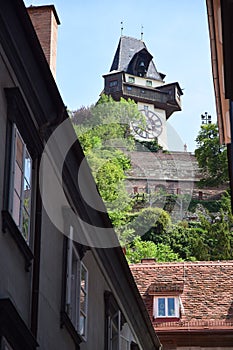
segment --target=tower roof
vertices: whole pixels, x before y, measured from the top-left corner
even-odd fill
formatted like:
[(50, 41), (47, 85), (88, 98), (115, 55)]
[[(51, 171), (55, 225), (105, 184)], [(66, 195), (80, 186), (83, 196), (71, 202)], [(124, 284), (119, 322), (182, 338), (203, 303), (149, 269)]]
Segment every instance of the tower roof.
[(164, 75), (158, 72), (153, 61), (153, 56), (149, 53), (145, 44), (142, 40), (126, 36), (121, 36), (113, 61), (110, 71), (124, 71), (131, 74), (130, 67), (132, 65), (133, 59), (134, 61), (141, 51), (147, 52), (149, 63), (146, 75), (149, 78), (158, 80), (163, 81)]

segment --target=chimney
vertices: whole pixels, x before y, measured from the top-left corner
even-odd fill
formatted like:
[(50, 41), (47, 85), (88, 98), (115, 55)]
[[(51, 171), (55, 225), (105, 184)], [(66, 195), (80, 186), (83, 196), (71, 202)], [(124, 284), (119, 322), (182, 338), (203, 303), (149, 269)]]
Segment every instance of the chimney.
[(51, 70), (54, 77), (56, 77), (56, 67), (57, 45), (57, 38), (58, 26), (60, 22), (54, 5), (46, 5), (44, 6), (31, 6), (27, 8), (27, 10), (35, 30), (46, 58)]
[(143, 258), (142, 260), (141, 258), (141, 263), (144, 264), (151, 264), (156, 263), (156, 259), (154, 258)]

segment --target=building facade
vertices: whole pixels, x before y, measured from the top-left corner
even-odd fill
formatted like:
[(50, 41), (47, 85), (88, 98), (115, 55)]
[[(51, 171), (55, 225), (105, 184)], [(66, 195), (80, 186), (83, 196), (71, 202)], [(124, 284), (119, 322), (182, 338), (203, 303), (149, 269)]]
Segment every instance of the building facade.
[[(159, 349), (160, 343), (155, 333), (126, 261), (101, 200), (97, 195), (94, 182), (55, 82), (55, 57), (46, 56), (46, 48), (52, 55), (56, 55), (56, 50), (53, 45), (56, 40), (56, 29), (59, 21), (55, 8), (51, 5), (26, 9), (21, 0), (1, 1), (0, 12), (0, 116), (1, 120), (0, 137), (1, 148), (0, 159), (0, 192), (1, 204), (0, 227), (0, 338), (2, 350), (30, 350), (38, 348), (42, 350), (89, 349), (107, 350), (114, 349)], [(38, 22), (47, 33), (52, 33), (52, 37), (41, 48)], [(77, 176), (81, 163), (85, 165), (85, 179), (81, 186), (77, 181)], [(107, 244), (98, 234), (98, 227), (108, 231)], [(85, 201), (82, 191), (99, 206), (95, 209)], [(59, 202), (58, 183), (65, 202)], [(51, 143), (54, 148), (47, 148)], [(68, 149), (64, 155), (65, 145)]]

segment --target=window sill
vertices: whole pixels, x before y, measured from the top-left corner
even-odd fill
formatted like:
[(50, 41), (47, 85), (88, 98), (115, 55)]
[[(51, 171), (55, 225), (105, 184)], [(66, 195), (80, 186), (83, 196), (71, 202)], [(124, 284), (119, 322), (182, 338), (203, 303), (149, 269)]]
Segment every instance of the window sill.
[(22, 235), (9, 212), (3, 209), (2, 214), (2, 229), (3, 233), (10, 233), (11, 235), (25, 259), (25, 268), (28, 272), (32, 261), (34, 257), (32, 252)]
[(81, 342), (83, 342), (83, 340), (81, 336), (78, 333), (73, 325), (73, 324), (70, 319), (66, 312), (62, 311), (64, 312), (61, 312), (61, 327), (62, 329), (64, 325), (70, 334), (76, 345), (76, 350), (80, 349), (79, 345), (80, 345)]

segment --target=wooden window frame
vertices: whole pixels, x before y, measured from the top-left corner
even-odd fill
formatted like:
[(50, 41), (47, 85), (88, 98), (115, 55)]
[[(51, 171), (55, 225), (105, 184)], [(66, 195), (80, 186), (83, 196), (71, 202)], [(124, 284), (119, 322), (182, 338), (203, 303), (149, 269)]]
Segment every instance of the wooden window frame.
[[(9, 207), (8, 209), (19, 230), (29, 246), (30, 234), (31, 209), (32, 179), (32, 160), (30, 154), (27, 149), (27, 146), (22, 137), (16, 125), (17, 124), (13, 124), (12, 129), (12, 136), (11, 159), (10, 179), (9, 194)], [(26, 154), (28, 154), (30, 159), (31, 166), (30, 167), (30, 175), (29, 186), (30, 190), (29, 203), (28, 218), (29, 216), (27, 232), (24, 231), (23, 224), (24, 199), (24, 192), (25, 170), (25, 166)], [(17, 157), (16, 155), (17, 151), (17, 138), (21, 139), (22, 147), (22, 169), (18, 168), (21, 174), (20, 194), (17, 190), (16, 187), (15, 173), (16, 175)], [(18, 224), (17, 224), (14, 212), (14, 195), (16, 192), (18, 197), (20, 201), (19, 206), (17, 213), (18, 217)]]
[[(28, 272), (33, 256), (33, 250), (32, 250), (34, 235), (34, 229), (36, 206), (36, 194), (38, 174), (38, 160), (43, 151), (43, 144), (33, 117), (30, 113), (20, 92), (19, 88), (6, 88), (5, 92), (7, 104), (7, 123), (6, 140), (5, 163), (4, 190), (4, 194), (2, 216), (2, 229), (3, 233), (9, 233), (14, 240), (25, 259), (25, 267)], [(12, 154), (13, 150), (12, 145), (13, 143), (12, 138), (14, 126), (15, 125), (21, 136), (26, 146), (32, 160), (32, 178), (31, 197), (32, 201), (31, 206), (30, 241), (27, 243), (15, 221), (12, 216), (10, 208), (10, 194), (12, 190), (12, 179), (11, 175), (12, 167)]]

